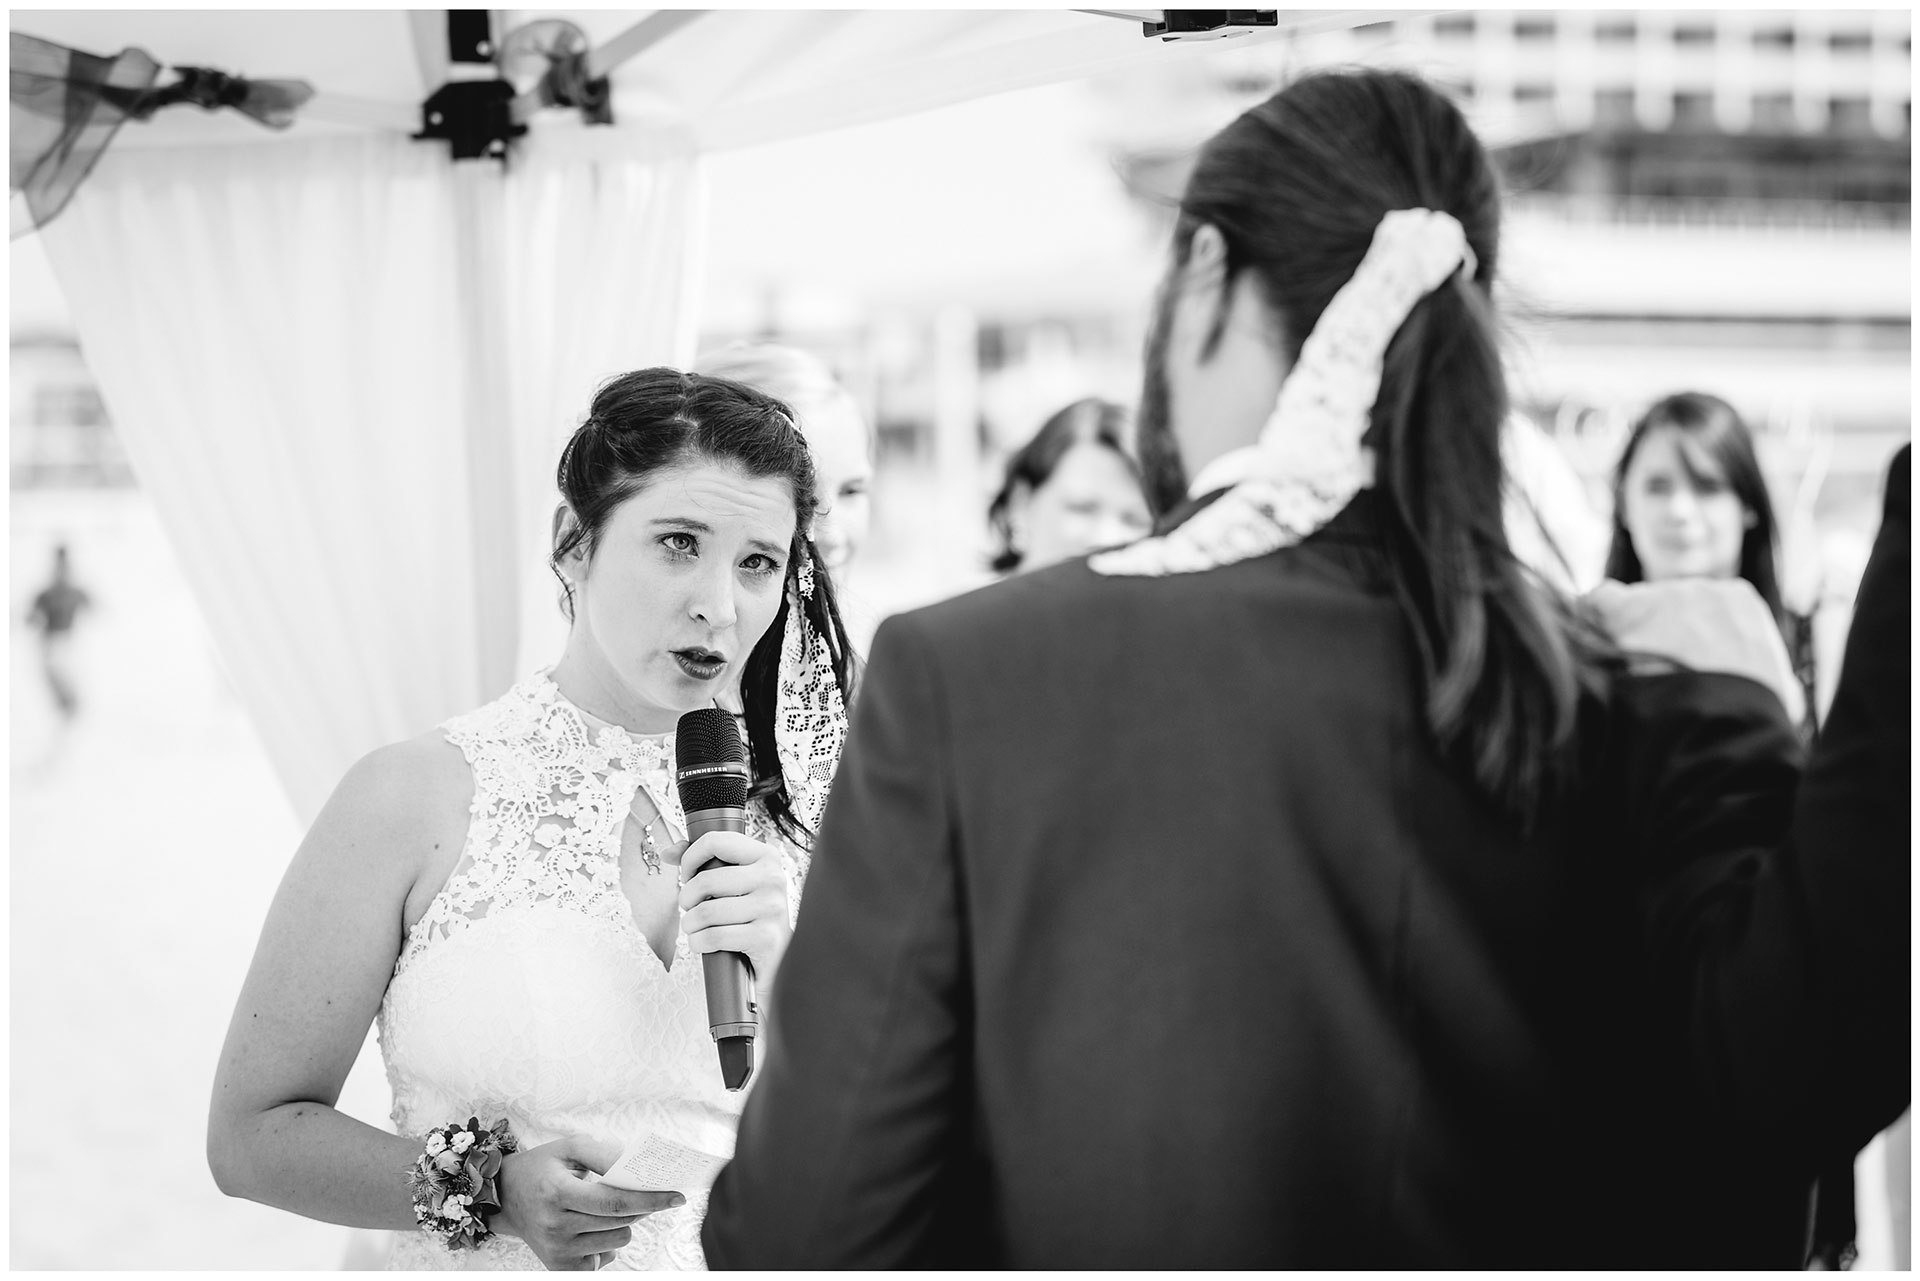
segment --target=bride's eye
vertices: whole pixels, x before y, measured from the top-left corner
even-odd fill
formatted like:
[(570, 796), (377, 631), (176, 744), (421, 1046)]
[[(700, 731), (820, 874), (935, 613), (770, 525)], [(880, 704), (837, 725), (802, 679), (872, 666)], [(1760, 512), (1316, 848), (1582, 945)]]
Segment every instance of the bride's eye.
[(680, 557), (690, 556), (697, 551), (697, 543), (692, 535), (682, 532), (675, 532), (664, 535), (660, 541), (669, 552)]
[(754, 575), (763, 577), (777, 573), (782, 569), (781, 563), (763, 554), (755, 553), (744, 560), (741, 565)]

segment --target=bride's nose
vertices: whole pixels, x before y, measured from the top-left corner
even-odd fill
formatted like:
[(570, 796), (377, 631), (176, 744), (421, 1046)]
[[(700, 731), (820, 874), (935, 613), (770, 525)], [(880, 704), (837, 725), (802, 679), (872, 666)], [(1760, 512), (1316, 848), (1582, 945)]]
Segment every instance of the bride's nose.
[(713, 569), (703, 569), (696, 582), (688, 606), (690, 615), (714, 631), (723, 631), (732, 628), (737, 620), (737, 610), (730, 566), (718, 565)]

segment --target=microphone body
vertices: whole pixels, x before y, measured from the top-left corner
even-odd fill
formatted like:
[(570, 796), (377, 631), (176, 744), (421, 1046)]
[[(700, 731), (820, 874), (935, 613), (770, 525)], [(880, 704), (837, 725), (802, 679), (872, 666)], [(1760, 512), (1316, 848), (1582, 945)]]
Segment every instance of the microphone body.
[[(731, 715), (713, 707), (688, 713), (681, 718), (676, 735), (676, 785), (685, 816), (689, 843), (710, 832), (746, 832), (745, 802), (750, 774), (745, 749)], [(702, 954), (705, 1000), (725, 1086), (730, 1092), (744, 1087), (753, 1071), (759, 1016), (754, 999), (752, 967), (743, 953), (726, 951)], [(725, 863), (717, 858), (696, 870), (702, 872)]]

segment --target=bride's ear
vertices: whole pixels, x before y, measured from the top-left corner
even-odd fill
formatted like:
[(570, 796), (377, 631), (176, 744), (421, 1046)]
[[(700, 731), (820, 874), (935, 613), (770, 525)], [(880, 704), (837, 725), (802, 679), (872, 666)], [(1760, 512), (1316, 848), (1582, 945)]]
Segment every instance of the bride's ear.
[(578, 565), (583, 564), (586, 556), (586, 540), (581, 538), (563, 555), (560, 549), (579, 527), (579, 521), (567, 503), (563, 502), (557, 506), (553, 515), (550, 548), (556, 563), (562, 565)]

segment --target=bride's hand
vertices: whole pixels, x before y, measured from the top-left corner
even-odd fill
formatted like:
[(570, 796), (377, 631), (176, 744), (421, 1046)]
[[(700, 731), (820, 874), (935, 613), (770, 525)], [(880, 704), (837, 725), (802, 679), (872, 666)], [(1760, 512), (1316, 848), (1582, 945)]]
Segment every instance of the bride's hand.
[(502, 1164), (497, 1183), (501, 1206), (489, 1224), (500, 1233), (521, 1238), (549, 1270), (596, 1270), (599, 1255), (614, 1252), (632, 1241), (631, 1225), (647, 1215), (686, 1204), (680, 1192), (624, 1190), (591, 1180), (588, 1173), (601, 1174), (622, 1155), (619, 1145), (603, 1140), (568, 1137), (509, 1155)]
[[(681, 927), (697, 952), (734, 951), (747, 955), (762, 993), (770, 988), (791, 936), (787, 873), (779, 850), (740, 834), (715, 832), (702, 836), (683, 851), (680, 861), (683, 882), (680, 897)], [(701, 871), (715, 859), (724, 865)]]

